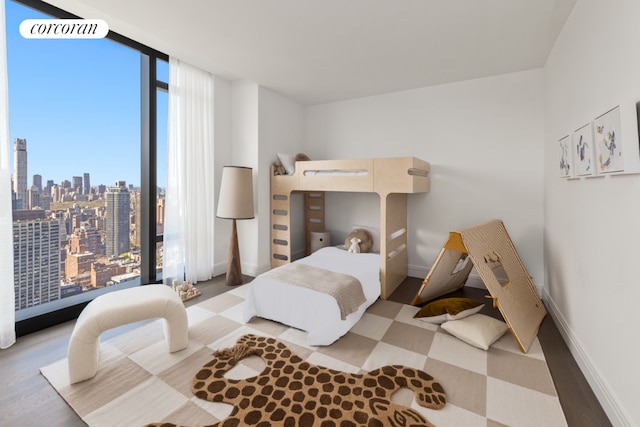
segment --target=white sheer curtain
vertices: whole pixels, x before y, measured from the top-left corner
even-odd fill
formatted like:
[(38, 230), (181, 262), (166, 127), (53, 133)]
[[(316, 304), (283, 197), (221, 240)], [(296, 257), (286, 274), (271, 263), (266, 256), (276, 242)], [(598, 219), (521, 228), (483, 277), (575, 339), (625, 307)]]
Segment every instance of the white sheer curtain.
[(8, 91), (5, 18), (5, 2), (0, 0), (0, 348), (4, 349), (15, 343), (16, 336), (15, 331), (15, 308), (13, 252), (13, 243), (11, 193), (10, 154), (8, 106)]
[(174, 279), (186, 280), (190, 283), (210, 279), (213, 275), (214, 261), (214, 222), (215, 218), (214, 201), (214, 79), (212, 75), (172, 57), (170, 61), (169, 82), (169, 107), (167, 164), (167, 185), (165, 205), (165, 216), (163, 270), (164, 283), (171, 284)]

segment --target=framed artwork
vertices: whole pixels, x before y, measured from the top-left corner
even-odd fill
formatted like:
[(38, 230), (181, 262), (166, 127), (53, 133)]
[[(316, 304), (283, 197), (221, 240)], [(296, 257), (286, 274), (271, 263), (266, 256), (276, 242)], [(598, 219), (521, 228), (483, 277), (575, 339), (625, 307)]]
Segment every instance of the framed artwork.
[(566, 178), (571, 176), (573, 172), (573, 164), (572, 157), (573, 151), (569, 134), (559, 140), (560, 154), (560, 177)]
[(595, 170), (594, 163), (594, 140), (593, 131), (591, 123), (589, 123), (576, 130), (572, 135), (573, 160), (574, 172), (574, 176), (582, 176), (593, 175)]
[(594, 128), (596, 155), (596, 162), (599, 173), (606, 173), (623, 171), (623, 157), (621, 135), (620, 130), (621, 126), (619, 105), (594, 120)]

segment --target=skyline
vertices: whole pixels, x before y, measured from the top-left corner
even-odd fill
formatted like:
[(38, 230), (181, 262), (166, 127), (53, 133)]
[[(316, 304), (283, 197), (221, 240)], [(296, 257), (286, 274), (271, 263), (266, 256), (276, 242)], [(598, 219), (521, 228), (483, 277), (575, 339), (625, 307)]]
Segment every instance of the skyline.
[[(120, 179), (116, 179), (112, 182), (93, 182), (93, 177), (91, 172), (82, 172), (84, 173), (75, 174), (68, 177), (64, 177), (60, 180), (51, 179), (54, 185), (60, 186), (65, 182), (73, 182), (73, 178), (84, 178), (84, 174), (88, 174), (90, 179), (90, 187), (98, 187), (99, 185), (103, 185), (108, 188), (111, 187), (117, 187), (119, 181), (125, 181), (127, 188), (131, 186), (135, 188), (139, 188), (138, 184), (129, 183), (128, 181)], [(43, 175), (37, 172), (32, 173), (29, 171), (27, 176), (27, 190), (34, 184), (33, 180), (35, 175), (40, 175), (42, 187), (45, 188), (50, 178), (47, 178)], [(12, 158), (12, 171), (11, 177), (14, 178), (15, 174), (15, 165), (13, 165), (14, 157), (14, 146), (15, 140), (11, 142), (12, 146), (11, 150)], [(29, 150), (28, 141), (27, 141), (27, 155)]]
[[(7, 54), (8, 62), (10, 143), (18, 138), (27, 140), (28, 165), (27, 178), (30, 187), (33, 175), (41, 175), (43, 182), (53, 180), (55, 184), (89, 172), (92, 185), (112, 185), (120, 179), (136, 187), (140, 187), (140, 53), (125, 46), (107, 39), (27, 39), (20, 36), (19, 27), (22, 20), (51, 17), (8, 0), (6, 6), (7, 30)], [(166, 114), (158, 114), (158, 156), (157, 179), (158, 187), (166, 187)], [(158, 110), (166, 112), (167, 94), (159, 97)], [(11, 160), (11, 171), (16, 170)]]

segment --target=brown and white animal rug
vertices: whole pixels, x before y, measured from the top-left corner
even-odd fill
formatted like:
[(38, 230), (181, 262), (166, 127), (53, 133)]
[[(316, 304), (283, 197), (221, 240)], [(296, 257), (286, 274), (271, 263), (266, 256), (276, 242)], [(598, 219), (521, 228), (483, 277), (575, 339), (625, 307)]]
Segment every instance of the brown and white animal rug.
[[(197, 397), (208, 401), (229, 403), (235, 406), (230, 416), (210, 427), (245, 426), (323, 426), (365, 426), (369, 427), (434, 426), (415, 410), (395, 403), (391, 399), (392, 394), (403, 387), (414, 391), (417, 404), (432, 409), (439, 409), (445, 406), (445, 393), (441, 385), (431, 376), (420, 370), (400, 365), (391, 365), (362, 374), (347, 373), (308, 363), (296, 355), (282, 343), (274, 338), (249, 334), (240, 337), (235, 346), (214, 352), (215, 358), (196, 373), (192, 383), (192, 391)], [(225, 375), (238, 361), (253, 355), (259, 356), (267, 366), (259, 375), (245, 379), (227, 379)], [(146, 427), (176, 427), (170, 423), (155, 423)]]

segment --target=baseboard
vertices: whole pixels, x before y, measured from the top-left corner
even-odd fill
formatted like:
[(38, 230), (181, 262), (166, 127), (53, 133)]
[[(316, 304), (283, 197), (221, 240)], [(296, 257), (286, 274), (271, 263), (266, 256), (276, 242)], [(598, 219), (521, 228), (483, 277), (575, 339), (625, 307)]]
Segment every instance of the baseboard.
[(214, 266), (213, 273), (213, 277), (216, 277), (220, 275), (225, 275), (226, 273), (227, 266), (227, 262), (222, 262), (224, 263), (219, 263), (215, 265)]
[(577, 336), (575, 335), (558, 308), (545, 289), (543, 291), (543, 299), (552, 318), (575, 360), (612, 424), (612, 425), (630, 427), (634, 425), (630, 417), (623, 408), (618, 405), (617, 400), (611, 391), (607, 383), (591, 361), (588, 354), (585, 350)]
[[(248, 276), (255, 277), (260, 274), (269, 270), (271, 266), (258, 266), (251, 264), (245, 263), (241, 263), (242, 274)], [(213, 277), (226, 274), (227, 262), (223, 262), (215, 265), (213, 271)]]
[[(254, 277), (269, 270), (271, 266), (259, 266), (251, 264), (242, 263), (241, 267), (243, 274)], [(421, 278), (425, 278), (429, 271), (430, 267), (412, 265), (408, 265), (407, 274), (410, 277)], [(472, 272), (469, 276), (465, 285), (471, 287), (481, 289), (486, 289), (486, 287), (480, 276), (473, 269)], [(227, 262), (217, 264), (214, 268), (214, 276), (226, 273)], [(299, 251), (292, 256), (294, 260), (300, 258), (304, 255), (304, 251)], [(542, 295), (542, 288), (536, 287), (538, 295)]]
[(470, 274), (465, 284), (465, 286), (467, 286), (480, 289), (486, 289), (486, 286), (480, 276), (476, 274)]
[(242, 268), (243, 274), (248, 276), (255, 277), (271, 269), (270, 265), (265, 265), (261, 266), (244, 264), (243, 263)]
[[(260, 274), (269, 270), (271, 266), (259, 266), (243, 263), (241, 267), (243, 274), (255, 277)], [(421, 278), (425, 278), (431, 267), (409, 265), (407, 270), (409, 277)], [(465, 285), (471, 287), (481, 289), (486, 289), (486, 287), (480, 276), (473, 270), (469, 276)], [(226, 274), (226, 270), (227, 262), (217, 264), (214, 268), (214, 276), (222, 274)], [(294, 260), (300, 258), (304, 255), (304, 251), (299, 251), (292, 256)], [(536, 287), (538, 295), (542, 295), (542, 288)]]

